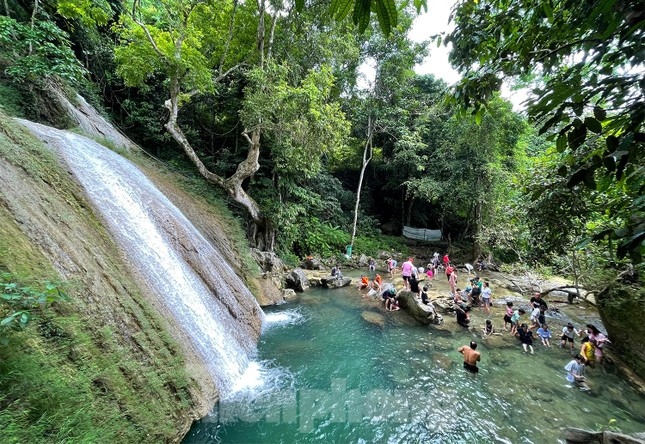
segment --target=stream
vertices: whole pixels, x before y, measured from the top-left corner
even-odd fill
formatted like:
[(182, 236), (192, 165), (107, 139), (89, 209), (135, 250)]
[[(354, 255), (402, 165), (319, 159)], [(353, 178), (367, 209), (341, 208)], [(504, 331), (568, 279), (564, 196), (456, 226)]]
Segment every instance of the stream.
[[(563, 442), (560, 428), (569, 426), (593, 430), (617, 426), (624, 433), (645, 431), (645, 399), (616, 374), (611, 367), (587, 369), (587, 380), (592, 390), (585, 392), (568, 384), (563, 367), (573, 358), (569, 351), (559, 348), (558, 333), (570, 318), (580, 327), (594, 317), (582, 311), (575, 316), (563, 310), (555, 317), (547, 319), (553, 330), (552, 348), (545, 348), (537, 339), (534, 343), (535, 355), (524, 354), (518, 341), (507, 335), (482, 341), (478, 331), (453, 329), (454, 319), (446, 314), (444, 329), (419, 325), (404, 312), (385, 312), (375, 303), (362, 298), (354, 286), (333, 290), (314, 288), (299, 296), (297, 301), (266, 309), (266, 327), (259, 344), (257, 357), (231, 395), (219, 402), (209, 416), (195, 423), (183, 443), (243, 443), (376, 442), (473, 443), (478, 442), (515, 443), (548, 443)], [(467, 373), (462, 367), (462, 357), (456, 349), (472, 340), (478, 341), (482, 359), (478, 376)], [(492, 318), (497, 328), (501, 327), (504, 301), (501, 297)]]

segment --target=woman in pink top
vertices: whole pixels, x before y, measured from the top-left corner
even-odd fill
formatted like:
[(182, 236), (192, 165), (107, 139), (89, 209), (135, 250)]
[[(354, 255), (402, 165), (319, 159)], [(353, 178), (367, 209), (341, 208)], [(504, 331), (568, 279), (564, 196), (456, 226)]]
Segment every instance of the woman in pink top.
[(409, 289), (409, 279), (413, 272), (414, 265), (412, 264), (413, 259), (409, 257), (408, 261), (407, 261), (403, 263), (401, 268), (401, 272), (404, 282), (405, 287), (408, 291)]
[(587, 332), (590, 342), (595, 346), (594, 350), (595, 360), (599, 366), (602, 362), (603, 356), (603, 349), (606, 344), (611, 341), (592, 324), (586, 324)]

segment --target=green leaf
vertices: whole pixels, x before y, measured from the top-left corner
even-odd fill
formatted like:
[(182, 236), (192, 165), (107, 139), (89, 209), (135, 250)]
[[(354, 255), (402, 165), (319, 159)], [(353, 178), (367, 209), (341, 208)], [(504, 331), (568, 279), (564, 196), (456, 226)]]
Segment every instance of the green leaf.
[(602, 125), (598, 119), (591, 117), (586, 117), (584, 122), (587, 128), (591, 131), (597, 134), (601, 134), (602, 132)]
[(422, 8), (423, 8), (424, 12), (427, 12), (428, 11), (427, 4), (427, 0), (414, 0), (414, 4), (417, 13), (420, 13)]
[(305, 1), (303, 0), (295, 0), (295, 3), (296, 11), (301, 12), (304, 8)]
[(567, 136), (564, 134), (560, 134), (557, 139), (556, 143), (556, 147), (557, 151), (561, 153), (564, 152), (567, 146)]
[(598, 106), (596, 106), (593, 111), (594, 115), (594, 117), (598, 120), (602, 122), (602, 121), (606, 120), (607, 116), (607, 112), (602, 108)]
[(373, 6), (374, 6), (381, 29), (386, 36), (389, 36), (393, 27), (396, 26), (397, 20), (397, 10), (395, 0), (374, 0)]
[(571, 188), (583, 181), (585, 180), (587, 173), (587, 169), (581, 169), (577, 171), (570, 177), (570, 178), (567, 184), (568, 187)]
[(371, 0), (355, 0), (354, 10), (353, 15), (353, 20), (356, 25), (358, 25), (359, 32), (362, 33), (366, 30), (369, 23), (371, 11)]
[(483, 111), (481, 108), (477, 110), (474, 117), (475, 117), (475, 121), (477, 125), (481, 125), (482, 119)]
[(353, 0), (333, 0), (330, 7), (330, 11), (333, 17), (337, 20), (341, 20), (346, 17), (352, 8)]
[(615, 136), (611, 135), (606, 138), (606, 145), (609, 152), (611, 153), (617, 150), (619, 146), (619, 139)]

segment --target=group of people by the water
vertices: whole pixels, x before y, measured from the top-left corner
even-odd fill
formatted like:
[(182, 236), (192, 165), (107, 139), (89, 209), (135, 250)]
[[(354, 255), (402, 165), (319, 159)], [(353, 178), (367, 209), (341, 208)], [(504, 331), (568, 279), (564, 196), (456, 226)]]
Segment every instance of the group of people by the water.
[[(483, 261), (477, 261), (475, 266), (466, 263), (464, 267), (469, 276), (468, 283), (463, 290), (457, 287), (458, 278), (457, 269), (451, 262), (447, 253), (441, 257), (436, 251), (426, 268), (416, 267), (412, 257), (408, 258), (399, 269), (397, 261), (391, 257), (385, 263), (386, 269), (391, 279), (400, 272), (405, 289), (415, 294), (421, 304), (432, 305), (428, 294), (429, 286), (420, 287), (419, 281), (424, 278), (432, 281), (442, 270), (448, 280), (457, 324), (470, 329), (470, 310), (479, 306), (485, 314), (490, 318), (492, 301), (492, 290), (488, 281), (484, 281), (476, 274), (470, 278), (475, 269), (479, 272), (485, 268)], [(585, 329), (577, 330), (571, 322), (564, 326), (560, 335), (560, 347), (570, 351), (575, 356), (565, 367), (567, 380), (584, 389), (589, 389), (584, 374), (585, 367), (602, 364), (603, 349), (610, 340), (592, 324), (587, 324)], [(545, 319), (548, 306), (539, 292), (530, 299), (528, 309), (514, 307), (513, 301), (507, 301), (505, 313), (503, 318), (504, 326), (502, 330), (518, 338), (524, 353), (534, 354), (533, 342), (538, 339), (543, 347), (551, 347), (552, 333)], [(386, 310), (395, 311), (400, 309), (394, 286), (390, 283), (383, 284), (382, 277), (376, 271), (375, 261), (371, 257), (368, 263), (370, 272), (376, 273), (371, 282), (367, 275), (362, 275), (358, 286), (359, 290), (368, 289), (366, 296), (378, 297), (380, 293)], [(474, 373), (478, 372), (477, 362), (481, 362), (481, 355), (474, 340), (468, 345), (462, 346), (457, 350), (464, 355), (464, 368)], [(486, 319), (482, 332), (483, 339), (495, 335), (504, 334), (495, 328), (491, 319)], [(577, 351), (573, 337), (582, 337), (586, 333)], [(528, 322), (523, 322), (523, 316), (529, 312)]]

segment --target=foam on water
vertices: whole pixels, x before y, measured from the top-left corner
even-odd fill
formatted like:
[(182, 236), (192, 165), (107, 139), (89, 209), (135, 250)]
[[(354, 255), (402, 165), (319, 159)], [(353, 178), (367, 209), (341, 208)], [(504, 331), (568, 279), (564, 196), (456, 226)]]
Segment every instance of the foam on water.
[(285, 311), (275, 312), (270, 312), (265, 314), (265, 319), (264, 328), (265, 330), (269, 328), (302, 323), (305, 321), (305, 317), (303, 315), (299, 310), (295, 309), (290, 309)]

